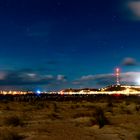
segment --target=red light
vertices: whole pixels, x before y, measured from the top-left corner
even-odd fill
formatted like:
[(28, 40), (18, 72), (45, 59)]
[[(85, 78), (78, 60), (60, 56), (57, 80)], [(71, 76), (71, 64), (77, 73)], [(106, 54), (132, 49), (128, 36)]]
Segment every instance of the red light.
[(59, 92), (61, 93), (59, 94), (64, 95), (64, 92), (62, 91)]
[(114, 94), (113, 95), (113, 96), (118, 97), (120, 97), (122, 95), (118, 93)]
[(120, 72), (120, 69), (118, 68), (117, 67), (116, 72)]

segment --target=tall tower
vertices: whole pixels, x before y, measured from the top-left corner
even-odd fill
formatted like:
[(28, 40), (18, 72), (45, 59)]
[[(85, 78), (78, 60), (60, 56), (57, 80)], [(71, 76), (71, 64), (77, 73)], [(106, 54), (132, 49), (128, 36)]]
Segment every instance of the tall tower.
[(120, 85), (120, 69), (118, 68), (116, 68), (115, 72), (116, 80), (116, 84), (119, 85)]

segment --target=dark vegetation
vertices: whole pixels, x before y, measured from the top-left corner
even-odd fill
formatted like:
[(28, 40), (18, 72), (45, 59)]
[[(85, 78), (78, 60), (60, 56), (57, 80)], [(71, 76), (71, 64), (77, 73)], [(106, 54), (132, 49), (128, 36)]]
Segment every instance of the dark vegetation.
[[(56, 94), (52, 95), (48, 95), (46, 94), (38, 96), (34, 94), (29, 95), (0, 95), (0, 111), (1, 115), (0, 130), (0, 140), (20, 140), (26, 138), (25, 136), (30, 137), (30, 133), (40, 136), (41, 135), (51, 135), (51, 131), (52, 132), (56, 126), (55, 122), (62, 124), (67, 127), (66, 121), (70, 121), (70, 124), (75, 123), (75, 129), (82, 129), (91, 127), (96, 126), (101, 130), (106, 128), (106, 126), (112, 127), (115, 126), (121, 127), (119, 126), (123, 124), (133, 123), (133, 120), (137, 125), (137, 120), (140, 113), (140, 96), (135, 96), (113, 95), (112, 96), (106, 95), (60, 95)], [(139, 132), (135, 137), (139, 140)], [(49, 128), (49, 124), (52, 129), (52, 131)], [(131, 117), (135, 117), (132, 120)], [(54, 128), (51, 127), (54, 125)]]
[(24, 125), (23, 121), (21, 117), (14, 115), (16, 116), (11, 116), (4, 118), (4, 125), (11, 126), (15, 126), (13, 127), (19, 126), (23, 126)]

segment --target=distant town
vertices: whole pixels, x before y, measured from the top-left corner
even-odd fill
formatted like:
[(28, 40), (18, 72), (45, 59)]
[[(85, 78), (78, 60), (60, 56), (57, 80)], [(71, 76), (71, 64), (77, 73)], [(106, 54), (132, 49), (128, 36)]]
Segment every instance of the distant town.
[(118, 68), (116, 68), (115, 73), (116, 79), (116, 83), (114, 85), (110, 85), (102, 88), (96, 89), (98, 88), (89, 88), (75, 89), (71, 88), (65, 89), (58, 91), (54, 91), (56, 92), (52, 91), (53, 92), (44, 91), (36, 90), (38, 91), (17, 91), (9, 90), (11, 91), (5, 90), (1, 90), (0, 93), (2, 95), (19, 95), (34, 94), (38, 95), (43, 94), (50, 94), (48, 95), (54, 94), (65, 95), (69, 95), (82, 94), (80, 95), (89, 94), (97, 95), (100, 94), (106, 94), (110, 95), (115, 94), (132, 95), (140, 95), (140, 86), (134, 85), (123, 85), (121, 84), (120, 75), (120, 69)]

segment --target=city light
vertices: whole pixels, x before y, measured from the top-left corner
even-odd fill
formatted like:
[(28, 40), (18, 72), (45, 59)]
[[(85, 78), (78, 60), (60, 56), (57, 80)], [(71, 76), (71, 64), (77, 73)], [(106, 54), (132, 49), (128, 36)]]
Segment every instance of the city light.
[(136, 81), (137, 84), (140, 85), (140, 79), (139, 77)]
[(41, 93), (40, 89), (39, 91), (38, 89), (36, 92), (37, 95), (40, 95)]

